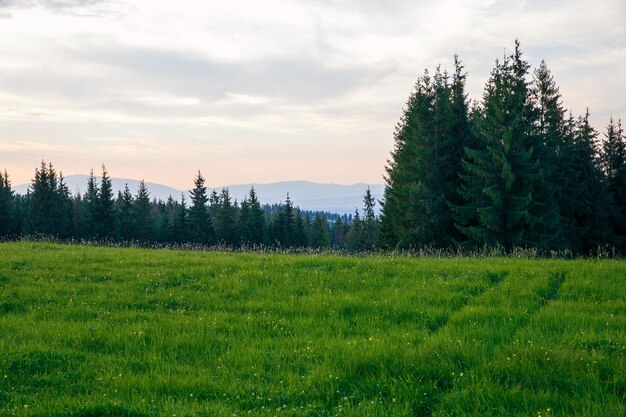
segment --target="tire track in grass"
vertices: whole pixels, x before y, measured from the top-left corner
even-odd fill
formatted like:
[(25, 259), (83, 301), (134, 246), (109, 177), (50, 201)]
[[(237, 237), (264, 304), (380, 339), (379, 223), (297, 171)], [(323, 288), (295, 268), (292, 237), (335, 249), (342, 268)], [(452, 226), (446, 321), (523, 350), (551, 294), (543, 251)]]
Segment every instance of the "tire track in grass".
[(518, 330), (527, 325), (531, 317), (551, 300), (556, 298), (565, 276), (546, 275), (538, 272), (516, 271), (494, 286), (451, 315), (447, 323), (418, 349), (416, 366), (414, 370), (417, 379), (421, 379), (420, 392), (415, 397), (412, 406), (413, 413), (418, 416), (430, 416), (436, 413), (442, 400), (467, 378), (473, 368), (486, 364), (497, 352), (499, 347), (513, 340)]
[[(541, 308), (535, 312), (526, 325), (518, 329), (512, 343), (501, 346), (490, 362), (476, 369), (473, 380), (458, 390), (457, 395), (449, 394), (442, 402), (442, 415), (480, 415), (517, 416), (538, 415), (604, 416), (623, 415), (626, 410), (623, 396), (618, 389), (622, 366), (619, 365), (619, 355), (601, 351), (594, 348), (586, 351), (577, 345), (576, 337), (584, 335), (598, 336), (609, 323), (601, 319), (601, 327), (598, 327), (597, 313), (587, 314), (577, 292), (582, 288), (600, 291), (597, 286), (590, 286), (572, 274), (568, 276), (566, 290), (561, 298), (559, 292), (565, 279), (565, 273), (557, 272), (552, 274), (552, 286), (544, 294)], [(485, 387), (495, 387), (486, 391)]]

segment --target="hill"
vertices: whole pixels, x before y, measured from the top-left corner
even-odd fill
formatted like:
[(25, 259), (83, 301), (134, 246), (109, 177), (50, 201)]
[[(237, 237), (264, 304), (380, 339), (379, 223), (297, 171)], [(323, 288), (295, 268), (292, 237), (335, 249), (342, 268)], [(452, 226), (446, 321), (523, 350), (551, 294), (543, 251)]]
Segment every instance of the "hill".
[[(343, 214), (353, 213), (357, 206), (360, 210), (363, 205), (363, 196), (368, 186), (362, 183), (350, 185), (334, 184), (327, 184), (304, 181), (288, 181), (266, 184), (256, 183), (227, 185), (233, 198), (241, 202), (253, 185), (261, 202), (265, 204), (278, 203), (284, 201), (288, 193), (294, 204), (302, 209), (316, 211), (324, 211)], [(161, 184), (146, 182), (152, 198), (166, 200), (170, 195), (178, 200), (183, 192), (188, 199), (188, 190), (180, 190)], [(70, 175), (64, 178), (69, 188), (73, 193), (85, 191), (88, 178), (88, 175)], [(130, 190), (135, 195), (140, 181), (133, 179), (112, 178), (112, 183), (115, 194), (124, 187), (127, 183)], [(373, 184), (369, 186), (373, 196), (378, 200), (382, 199), (384, 191), (384, 184)], [(18, 194), (26, 194), (29, 184), (23, 184), (13, 187)], [(214, 188), (219, 191), (224, 187)], [(209, 192), (214, 189), (209, 188)]]

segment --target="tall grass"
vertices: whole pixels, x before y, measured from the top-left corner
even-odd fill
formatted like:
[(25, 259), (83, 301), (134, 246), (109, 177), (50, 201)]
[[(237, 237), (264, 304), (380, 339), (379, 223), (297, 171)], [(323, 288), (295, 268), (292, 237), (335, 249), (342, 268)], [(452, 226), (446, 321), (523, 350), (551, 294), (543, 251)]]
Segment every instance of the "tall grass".
[(0, 415), (47, 416), (201, 416), (231, 415), (464, 416), (625, 416), (626, 370), (626, 262), (615, 260), (538, 260), (503, 258), (355, 257), (320, 254), (233, 253), (60, 245), (52, 243), (17, 242), (0, 244)]

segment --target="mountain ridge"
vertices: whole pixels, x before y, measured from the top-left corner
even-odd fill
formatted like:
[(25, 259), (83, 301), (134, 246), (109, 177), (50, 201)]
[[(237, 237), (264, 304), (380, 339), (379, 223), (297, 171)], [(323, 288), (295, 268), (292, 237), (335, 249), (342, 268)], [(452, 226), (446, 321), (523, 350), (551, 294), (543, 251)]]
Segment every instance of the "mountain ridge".
[[(259, 199), (262, 204), (272, 204), (284, 202), (288, 194), (294, 205), (306, 210), (331, 212), (343, 214), (354, 213), (355, 209), (361, 210), (363, 203), (363, 197), (368, 187), (376, 200), (382, 199), (384, 190), (384, 184), (370, 184), (364, 183), (346, 184), (324, 183), (302, 180), (290, 180), (270, 183), (252, 183), (234, 184), (215, 187), (207, 187), (208, 194), (215, 190), (219, 192), (222, 188), (228, 188), (232, 198), (240, 202), (248, 193), (251, 187), (254, 187)], [(184, 195), (189, 202), (189, 190), (181, 190), (162, 184), (150, 182), (145, 182), (151, 197), (158, 200), (166, 200), (170, 195), (174, 199), (180, 201), (180, 196)], [(63, 177), (72, 194), (81, 193), (85, 191), (89, 175), (75, 174)], [(140, 180), (112, 177), (111, 180), (114, 193), (124, 189), (126, 183), (132, 194), (136, 194)], [(26, 194), (30, 184), (22, 184), (13, 187), (17, 194)], [(96, 176), (96, 182), (100, 183), (100, 178)], [(379, 209), (378, 202), (375, 209)]]

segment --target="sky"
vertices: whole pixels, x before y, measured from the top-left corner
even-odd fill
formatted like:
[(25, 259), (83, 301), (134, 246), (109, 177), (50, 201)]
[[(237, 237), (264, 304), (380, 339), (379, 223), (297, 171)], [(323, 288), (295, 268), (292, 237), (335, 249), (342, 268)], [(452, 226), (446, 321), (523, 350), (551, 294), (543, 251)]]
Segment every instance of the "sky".
[(560, 87), (565, 106), (578, 115), (589, 107), (596, 130), (603, 131), (610, 117), (626, 119), (626, 0), (412, 0), (382, 1), (370, 0), (210, 1), (110, 0), (0, 0), (0, 169), (6, 169), (14, 185), (29, 182), (41, 158), (51, 162), (66, 175), (99, 172), (103, 162), (113, 177), (141, 179), (183, 189), (191, 188), (197, 170), (201, 170), (209, 186), (300, 180), (339, 183), (382, 183), (385, 165), (393, 145), (393, 131), (415, 82), (425, 69), (452, 68), (454, 53), (459, 55), (468, 74), (467, 91), (471, 99), (479, 100), (495, 60), (513, 48), (516, 37), (532, 67), (545, 60)]

